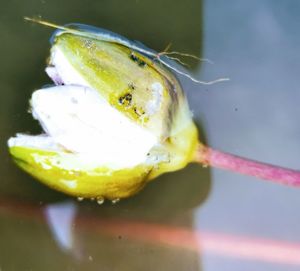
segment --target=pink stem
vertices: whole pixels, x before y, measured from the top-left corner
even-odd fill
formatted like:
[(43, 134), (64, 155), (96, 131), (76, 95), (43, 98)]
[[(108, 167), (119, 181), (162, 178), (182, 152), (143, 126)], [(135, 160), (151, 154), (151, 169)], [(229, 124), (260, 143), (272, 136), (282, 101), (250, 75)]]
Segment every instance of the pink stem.
[(277, 183), (293, 186), (300, 186), (300, 171), (284, 168), (260, 162), (255, 161), (230, 154), (215, 150), (205, 146), (199, 146), (196, 156), (196, 162), (197, 162), (203, 165), (207, 165), (212, 166), (218, 168), (224, 169), (243, 174), (271, 181)]

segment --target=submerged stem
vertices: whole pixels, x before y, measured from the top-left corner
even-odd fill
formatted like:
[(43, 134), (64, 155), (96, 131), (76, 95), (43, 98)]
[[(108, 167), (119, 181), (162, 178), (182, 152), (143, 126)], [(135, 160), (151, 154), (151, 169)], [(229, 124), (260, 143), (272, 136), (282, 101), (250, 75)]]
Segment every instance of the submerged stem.
[(207, 165), (247, 175), (252, 176), (263, 179), (268, 180), (275, 183), (279, 183), (292, 186), (300, 186), (300, 171), (285, 168), (251, 160), (227, 153), (222, 152), (205, 146), (199, 145), (196, 155), (195, 162), (199, 163), (203, 165)]

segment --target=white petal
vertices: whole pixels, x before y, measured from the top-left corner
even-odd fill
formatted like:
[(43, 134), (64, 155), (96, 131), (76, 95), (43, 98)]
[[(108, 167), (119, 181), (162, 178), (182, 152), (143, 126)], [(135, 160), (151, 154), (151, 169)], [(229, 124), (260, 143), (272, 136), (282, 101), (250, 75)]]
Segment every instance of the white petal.
[(86, 87), (67, 85), (41, 89), (33, 93), (31, 102), (33, 115), (37, 118), (48, 135), (52, 137), (55, 142), (70, 151), (81, 154), (87, 154), (99, 161), (119, 165), (133, 166), (145, 161), (148, 153), (153, 146), (157, 144), (158, 139), (150, 132), (128, 118), (110, 105), (93, 89)]

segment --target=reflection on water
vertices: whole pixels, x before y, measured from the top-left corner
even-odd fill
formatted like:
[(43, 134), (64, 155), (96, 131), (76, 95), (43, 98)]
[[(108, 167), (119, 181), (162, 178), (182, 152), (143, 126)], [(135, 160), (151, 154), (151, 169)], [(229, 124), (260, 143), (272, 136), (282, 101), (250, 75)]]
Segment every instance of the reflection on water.
[(44, 210), (45, 217), (54, 238), (61, 249), (67, 251), (72, 251), (74, 248), (74, 240), (73, 227), (75, 218), (77, 211), (77, 206), (71, 201), (66, 202), (51, 204), (47, 205)]
[[(54, 266), (58, 269), (68, 266), (76, 270), (82, 268), (89, 270), (98, 270), (101, 266), (103, 270), (123, 269), (127, 270), (148, 270), (159, 269), (163, 266), (167, 270), (181, 270), (187, 268), (191, 270), (199, 270), (198, 240), (192, 231), (193, 226), (193, 208), (201, 203), (207, 196), (209, 184), (207, 180), (209, 179), (208, 170), (203, 171), (196, 166), (190, 166), (187, 170), (177, 173), (167, 174), (147, 187), (138, 195), (130, 199), (121, 201), (113, 205), (109, 201), (100, 206), (95, 201), (91, 202), (86, 200), (79, 202), (75, 199), (70, 202), (58, 202), (50, 204), (31, 202), (23, 202), (16, 199), (5, 199), (0, 203), (1, 235), (2, 241), (0, 247), (3, 252), (0, 257), (2, 266), (9, 268), (13, 266), (23, 266), (39, 269), (52, 270)], [(15, 255), (15, 247), (18, 243), (26, 251)], [(203, 182), (199, 182), (199, 177), (203, 178)], [(182, 235), (182, 231), (191, 231)]]
[(164, 175), (149, 185), (138, 195), (113, 205), (109, 203), (99, 206), (94, 202), (72, 200), (66, 204), (67, 197), (43, 186), (14, 166), (7, 153), (6, 139), (18, 131), (39, 132), (40, 129), (27, 112), (29, 94), (41, 85), (50, 82), (43, 71), (49, 48), (48, 39), (52, 30), (22, 22), (22, 16), (39, 15), (59, 23), (78, 22), (104, 27), (142, 42), (158, 51), (163, 50), (171, 41), (173, 50), (191, 53), (213, 60), (216, 64), (197, 66), (191, 63), (199, 78), (207, 80), (229, 76), (232, 82), (206, 87), (196, 85), (183, 78), (183, 83), (196, 119), (203, 125), (207, 140), (212, 146), (252, 158), (299, 169), (300, 153), (299, 135), (300, 129), (295, 116), (299, 116), (298, 74), (300, 69), (298, 49), (299, 39), (298, 33), (300, 4), (294, 0), (277, 3), (270, 1), (206, 1), (203, 7), (201, 0), (175, 1), (108, 0), (98, 1), (44, 1), (33, 0), (25, 2), (2, 2), (0, 18), (1, 37), (0, 110), (0, 155), (1, 159), (0, 206), (0, 270), (155, 270), (299, 270), (300, 215), (298, 211), (300, 199), (298, 190), (262, 182), (251, 178), (215, 170), (203, 169), (193, 165), (182, 171)]

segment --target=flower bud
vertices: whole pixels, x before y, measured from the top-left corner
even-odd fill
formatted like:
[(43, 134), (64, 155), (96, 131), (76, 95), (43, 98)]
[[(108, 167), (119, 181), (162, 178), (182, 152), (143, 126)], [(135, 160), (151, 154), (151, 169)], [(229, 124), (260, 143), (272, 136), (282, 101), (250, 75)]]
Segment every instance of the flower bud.
[(56, 85), (38, 90), (33, 93), (30, 104), (33, 117), (39, 121), (45, 134), (33, 136), (19, 134), (8, 141), (10, 152), (17, 164), (23, 169), (50, 187), (77, 197), (114, 199), (127, 197), (137, 192), (150, 180), (163, 173), (181, 169), (194, 159), (198, 143), (197, 130), (192, 120), (186, 99), (176, 77), (158, 61), (135, 49), (141, 45), (130, 46), (135, 43), (118, 42), (124, 38), (110, 32), (110, 40), (105, 39), (100, 29), (95, 36), (95, 30), (89, 32), (88, 28), (74, 28), (70, 26), (62, 31), (56, 31), (53, 37), (50, 57), (46, 72)]

